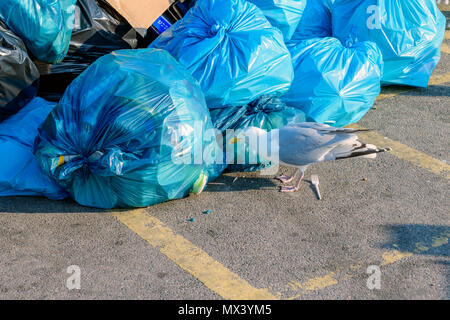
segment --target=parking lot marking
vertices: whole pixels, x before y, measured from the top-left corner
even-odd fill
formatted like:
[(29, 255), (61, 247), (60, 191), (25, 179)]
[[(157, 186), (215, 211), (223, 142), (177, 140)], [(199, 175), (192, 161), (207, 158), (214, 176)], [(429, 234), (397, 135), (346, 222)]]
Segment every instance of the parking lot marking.
[(381, 94), (377, 97), (376, 101), (379, 101), (385, 99), (394, 97), (401, 94), (406, 93), (415, 89), (411, 87), (397, 87), (393, 86), (391, 87), (386, 87), (382, 88), (382, 90)]
[[(391, 86), (387, 87), (383, 87), (382, 90), (381, 94), (379, 96), (376, 100), (377, 101), (383, 100), (389, 98), (415, 90), (417, 88), (402, 86)], [(430, 79), (429, 86), (438, 86), (450, 82), (450, 72), (440, 75), (433, 75)]]
[(413, 255), (413, 253), (407, 252), (401, 252), (397, 250), (393, 250), (391, 251), (387, 251), (382, 254), (382, 263), (379, 265), (382, 267), (398, 262)]
[[(399, 158), (407, 161), (430, 172), (450, 180), (450, 165), (427, 155), (426, 154), (398, 142), (385, 137), (373, 131), (368, 132), (362, 132), (358, 134), (362, 140), (368, 143), (376, 145), (380, 147), (390, 147), (393, 149), (390, 153)], [(366, 129), (358, 125), (351, 125), (348, 127), (356, 129)]]
[(445, 84), (450, 82), (450, 72), (440, 75), (435, 75), (430, 78), (430, 82), (429, 85), (434, 86)]
[[(290, 293), (291, 295), (285, 299), (290, 300), (297, 299), (312, 292), (338, 285), (344, 281), (354, 278), (355, 275), (365, 272), (369, 264), (358, 263), (358, 265), (350, 265), (349, 267), (339, 271), (331, 272), (324, 276), (309, 279), (302, 283), (295, 281), (290, 282), (286, 287), (286, 292)], [(445, 231), (425, 241), (427, 243), (419, 242), (415, 245), (422, 250), (415, 250), (412, 252), (405, 251), (405, 252), (394, 249), (386, 251), (382, 253), (379, 266), (384, 268), (412, 257), (416, 254), (424, 254), (432, 248), (437, 248), (449, 244), (450, 231)], [(392, 247), (397, 247), (397, 245), (393, 243)], [(295, 291), (298, 292), (294, 295), (291, 294)], [(277, 294), (282, 297), (282, 293)], [(339, 276), (340, 281), (337, 280)]]
[(232, 300), (273, 300), (278, 299), (266, 289), (261, 289), (255, 288), (247, 282), (208, 255), (205, 251), (197, 247), (189, 241), (181, 236), (176, 234), (167, 226), (163, 222), (147, 213), (144, 209), (128, 211), (114, 211), (112, 214), (122, 223), (174, 262), (181, 268), (189, 273), (202, 282), (205, 286), (225, 299)]
[(443, 43), (441, 49), (441, 50), (443, 53), (450, 54), (450, 47), (445, 43)]
[(332, 286), (338, 284), (338, 281), (334, 278), (335, 274), (336, 273), (332, 272), (327, 275), (322, 277), (319, 277), (311, 279), (310, 279), (301, 285), (302, 288), (307, 291), (313, 291), (318, 290)]

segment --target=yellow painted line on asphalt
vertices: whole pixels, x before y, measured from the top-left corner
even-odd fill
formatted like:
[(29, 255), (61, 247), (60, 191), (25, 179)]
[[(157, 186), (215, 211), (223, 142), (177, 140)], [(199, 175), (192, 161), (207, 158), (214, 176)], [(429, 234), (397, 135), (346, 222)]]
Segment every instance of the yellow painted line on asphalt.
[(323, 277), (321, 277), (310, 279), (304, 283), (303, 283), (302, 287), (304, 290), (311, 291), (319, 290), (325, 288), (338, 284), (338, 281), (334, 278), (335, 274), (335, 273), (331, 272), (331, 273)]
[(450, 54), (450, 47), (445, 43), (443, 43), (441, 49), (441, 50), (443, 53)]
[(447, 237), (441, 236), (433, 239), (432, 247), (437, 248), (435, 247), (439, 247), (445, 245), (449, 243), (449, 239)]
[(115, 212), (111, 213), (122, 223), (174, 262), (181, 268), (202, 282), (205, 286), (225, 299), (232, 300), (274, 300), (278, 298), (272, 294), (266, 289), (259, 289), (254, 287), (211, 257), (205, 252), (180, 235), (175, 234), (172, 230), (161, 221), (147, 213), (144, 208), (139, 210)]
[[(391, 86), (387, 87), (383, 87), (382, 90), (381, 94), (378, 96), (377, 101), (383, 100), (389, 98), (415, 90), (416, 89), (412, 87), (400, 86)], [(444, 84), (450, 82), (450, 72), (440, 75), (433, 75), (430, 79), (429, 86), (436, 86)]]
[(377, 97), (376, 101), (384, 100), (385, 99), (394, 97), (401, 94), (406, 93), (415, 89), (411, 87), (401, 87), (389, 86), (391, 87), (386, 87), (382, 88), (381, 94)]
[[(401, 159), (409, 162), (417, 166), (430, 172), (450, 180), (450, 165), (449, 165), (426, 154), (398, 142), (385, 137), (373, 131), (368, 132), (362, 132), (357, 135), (365, 142), (376, 145), (381, 148), (391, 147), (392, 149), (391, 154)], [(355, 129), (366, 129), (357, 125), (351, 125), (348, 127)]]
[[(292, 300), (297, 299), (312, 292), (338, 285), (339, 283), (337, 278), (339, 273), (341, 274), (340, 281), (345, 281), (354, 278), (354, 274), (365, 272), (364, 268), (370, 264), (365, 265), (359, 263), (356, 265), (350, 265), (349, 268), (343, 268), (347, 271), (335, 272), (331, 272), (324, 276), (309, 279), (302, 283), (295, 281), (289, 282), (285, 290), (291, 294), (286, 300)], [(383, 252), (381, 256), (380, 268), (384, 268), (391, 265), (402, 262), (408, 258), (414, 257), (414, 254), (425, 254), (430, 250), (449, 244), (450, 231), (445, 231), (440, 234), (427, 240), (427, 243), (419, 242), (415, 244), (416, 249), (411, 252), (404, 252), (394, 249)], [(292, 296), (292, 292), (294, 292), (298, 290), (298, 293)], [(392, 247), (398, 247), (395, 243)], [(281, 298), (282, 294), (277, 293)]]
[(387, 251), (382, 254), (382, 263), (379, 265), (382, 267), (398, 262), (413, 255), (413, 253), (407, 252), (401, 252), (397, 250), (393, 250), (391, 251)]
[(430, 78), (430, 80), (429, 85), (432, 86), (443, 85), (441, 84), (449, 83), (450, 81), (450, 72), (440, 75), (435, 75)]
[(334, 272), (330, 272), (330, 273), (324, 276), (309, 279), (303, 283), (301, 283), (297, 281), (293, 281), (288, 283), (288, 288), (289, 286), (291, 290), (297, 290), (299, 289), (307, 291), (314, 291), (326, 288), (332, 286), (337, 285), (338, 281), (333, 277), (335, 277), (335, 273)]

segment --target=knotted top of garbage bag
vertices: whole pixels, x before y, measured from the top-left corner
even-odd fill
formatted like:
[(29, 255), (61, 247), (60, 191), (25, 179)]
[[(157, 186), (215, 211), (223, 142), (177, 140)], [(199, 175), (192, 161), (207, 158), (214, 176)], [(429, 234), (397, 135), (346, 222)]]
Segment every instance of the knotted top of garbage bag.
[(271, 95), (264, 95), (246, 105), (238, 107), (223, 107), (225, 108), (211, 110), (211, 115), (214, 127), (222, 131), (229, 129), (242, 129), (253, 126), (269, 131), (273, 129), (279, 128), (291, 122), (302, 122), (306, 120), (305, 114), (300, 110), (288, 106), (282, 101), (280, 97)]
[(182, 64), (186, 67), (199, 82), (205, 94), (209, 108), (219, 108), (226, 105), (235, 106), (242, 106), (254, 100), (259, 96), (265, 94), (273, 94), (287, 91), (293, 78), (293, 71), (289, 53), (284, 43), (282, 33), (268, 22), (262, 11), (253, 4), (245, 0), (198, 0), (195, 5), (184, 17), (152, 43), (150, 47), (163, 49), (168, 51)]

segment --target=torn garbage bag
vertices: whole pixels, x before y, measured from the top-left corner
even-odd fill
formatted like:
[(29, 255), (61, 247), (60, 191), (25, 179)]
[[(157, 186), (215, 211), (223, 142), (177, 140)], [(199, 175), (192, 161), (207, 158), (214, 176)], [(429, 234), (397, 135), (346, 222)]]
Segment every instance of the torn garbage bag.
[(245, 0), (232, 0), (228, 1), (214, 0), (198, 0), (195, 5), (184, 17), (152, 43), (150, 47), (168, 50), (182, 64), (186, 67), (199, 82), (206, 96), (208, 107), (213, 108), (225, 106), (241, 106), (251, 102), (261, 95), (286, 92), (289, 88), (293, 75), (292, 65), (289, 52), (285, 46), (281, 32), (270, 24), (260, 9), (253, 4)]
[(382, 52), (385, 65), (383, 79), (383, 85), (404, 85), (422, 87), (427, 87), (429, 79), (441, 56), (441, 47), (445, 32), (446, 19), (437, 6), (435, 0), (410, 0), (406, 1), (390, 0), (336, 0), (333, 9), (333, 34), (343, 42), (351, 43), (368, 40), (375, 42)]
[(119, 50), (100, 58), (76, 79), (70, 85), (57, 106), (40, 129), (40, 133), (35, 143), (35, 154), (42, 168), (79, 203), (86, 206), (103, 208), (126, 207), (143, 207), (186, 196), (191, 192), (200, 193), (208, 181), (219, 175), (214, 164), (219, 147), (214, 134), (209, 133), (213, 128), (203, 94), (197, 83), (183, 67), (165, 51), (149, 49), (139, 50)]
[(38, 60), (53, 63), (62, 61), (68, 49), (73, 25), (75, 0), (1, 0), (0, 11), (0, 19), (4, 21), (15, 33), (23, 39), (28, 48)]
[[(289, 107), (277, 96), (263, 96), (247, 105), (238, 107), (228, 107), (211, 110), (211, 116), (214, 127), (218, 129), (222, 132), (224, 137), (226, 136), (226, 131), (231, 129), (237, 131), (251, 127), (255, 127), (263, 129), (267, 131), (280, 128), (290, 123), (298, 123), (305, 122), (306, 118), (304, 112), (295, 108)], [(228, 140), (224, 140), (224, 151), (231, 151), (227, 148), (233, 148), (233, 159), (227, 159), (228, 166), (227, 171), (242, 172), (256, 171), (269, 168), (272, 164), (269, 161), (262, 159), (251, 150), (254, 150), (247, 145), (243, 146), (245, 150), (238, 150), (237, 145), (230, 144)]]
[(125, 49), (133, 49), (138, 47), (138, 41), (142, 39), (126, 20), (120, 15), (104, 0), (78, 0), (75, 9), (75, 14), (74, 25), (69, 48), (67, 55), (61, 63), (48, 65), (42, 64), (37, 64), (41, 74), (40, 96), (52, 101), (58, 101), (64, 91), (70, 83), (90, 65), (99, 58), (116, 50)]
[(323, 123), (338, 127), (342, 127), (359, 121), (373, 105), (381, 90), (380, 83), (383, 65), (381, 53), (375, 44), (371, 42), (359, 42), (350, 47), (343, 46), (337, 38), (316, 38), (302, 41), (290, 47), (295, 71), (295, 77), (291, 89), (283, 98), (288, 106), (298, 108), (306, 113), (308, 121)]
[(53, 109), (55, 104), (49, 103), (40, 98), (35, 98), (19, 112), (1, 123), (0, 124), (0, 196), (45, 196), (54, 200), (66, 198), (68, 196), (54, 181), (43, 172), (33, 154), (33, 144), (38, 132), (38, 127), (43, 123), (47, 116)]
[(308, 0), (302, 16), (297, 28), (292, 36), (292, 40), (296, 41), (314, 38), (319, 37), (328, 37), (332, 36), (332, 20), (331, 13), (333, 2), (336, 0)]
[(36, 96), (37, 90), (39, 83), (39, 73), (36, 67), (29, 57), (25, 46), (21, 39), (12, 32), (0, 21), (0, 121), (15, 113), (23, 107)]
[(307, 0), (249, 0), (261, 9), (271, 24), (281, 30), (284, 36), (285, 41), (289, 40), (292, 36), (298, 25), (302, 17), (305, 7), (307, 3)]

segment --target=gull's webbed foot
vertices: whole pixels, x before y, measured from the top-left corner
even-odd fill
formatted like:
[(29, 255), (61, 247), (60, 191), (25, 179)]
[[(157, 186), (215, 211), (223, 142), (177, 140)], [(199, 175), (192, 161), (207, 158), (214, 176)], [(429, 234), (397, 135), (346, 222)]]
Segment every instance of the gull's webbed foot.
[(283, 184), (292, 182), (296, 177), (299, 171), (297, 168), (291, 176), (285, 175), (283, 175), (276, 178), (281, 181)]
[(283, 192), (295, 192), (299, 190), (302, 179), (303, 181), (304, 176), (304, 172), (302, 171), (298, 180), (295, 186), (285, 186), (281, 187), (280, 191)]
[(299, 189), (299, 187), (293, 186), (283, 186), (280, 191), (283, 192), (297, 192)]

